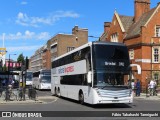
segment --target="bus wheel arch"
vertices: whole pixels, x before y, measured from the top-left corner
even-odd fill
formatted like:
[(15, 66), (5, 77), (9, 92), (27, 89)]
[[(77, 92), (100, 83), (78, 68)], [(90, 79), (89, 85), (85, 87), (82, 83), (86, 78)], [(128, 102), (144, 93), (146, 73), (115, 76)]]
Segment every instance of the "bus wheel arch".
[(80, 90), (79, 93), (79, 100), (80, 104), (84, 104), (84, 95), (82, 90)]

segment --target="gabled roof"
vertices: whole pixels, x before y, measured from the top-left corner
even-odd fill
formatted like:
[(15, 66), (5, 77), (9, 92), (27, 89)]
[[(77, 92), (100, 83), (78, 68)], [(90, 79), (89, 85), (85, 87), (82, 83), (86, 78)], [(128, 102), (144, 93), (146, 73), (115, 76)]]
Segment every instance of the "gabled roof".
[(141, 27), (145, 25), (149, 20), (153, 14), (156, 9), (157, 8), (154, 8), (152, 9), (146, 13), (143, 14), (138, 21), (131, 25), (129, 29), (125, 38), (125, 39), (129, 39), (134, 37), (140, 35), (141, 31)]
[(130, 27), (133, 23), (134, 21), (133, 22), (134, 17), (130, 16), (119, 15), (119, 17), (126, 32), (128, 31)]
[(101, 41), (106, 41), (106, 40), (108, 33), (105, 32), (101, 35), (100, 40)]
[(115, 10), (115, 16), (119, 24), (122, 31), (123, 32), (125, 32), (125, 30), (123, 26), (119, 16), (117, 12)]

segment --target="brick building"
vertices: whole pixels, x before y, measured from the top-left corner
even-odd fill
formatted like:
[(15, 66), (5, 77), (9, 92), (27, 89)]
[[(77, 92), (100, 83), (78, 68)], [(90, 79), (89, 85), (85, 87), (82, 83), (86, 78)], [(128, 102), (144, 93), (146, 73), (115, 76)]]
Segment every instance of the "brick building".
[(88, 29), (83, 28), (83, 29), (77, 27), (79, 26), (75, 26), (72, 30), (72, 34), (59, 34), (55, 35), (51, 40), (50, 38), (50, 42), (51, 58), (52, 60), (57, 57), (66, 53), (80, 46), (82, 46), (82, 45), (87, 43), (88, 41)]
[(44, 46), (35, 51), (34, 55), (31, 56), (29, 62), (30, 66), (29, 64), (29, 69), (33, 71), (37, 71), (43, 68), (42, 64), (43, 66), (42, 61), (42, 55), (44, 48)]
[(32, 57), (31, 55), (30, 62), (30, 68), (32, 71), (36, 71), (42, 69), (51, 69), (51, 61), (57, 57), (66, 53), (88, 42), (88, 29), (84, 28), (80, 28), (77, 26), (75, 26), (72, 30), (72, 34), (64, 34), (60, 33), (56, 35), (49, 40), (47, 42), (43, 47), (38, 49)]
[(142, 70), (140, 75), (137, 74), (137, 69), (133, 67), (132, 70), (134, 75), (136, 79), (140, 79), (142, 84), (142, 88), (144, 91), (150, 79), (154, 79), (157, 80), (158, 84), (160, 84), (160, 5), (158, 2), (157, 6), (151, 9), (150, 6), (150, 0), (134, 0), (134, 16), (130, 16), (120, 15), (115, 11), (114, 15), (113, 16), (112, 22), (105, 22), (104, 25), (104, 32), (101, 37), (104, 41), (116, 42), (120, 42), (125, 43), (128, 47), (130, 58), (132, 64), (138, 64), (140, 65)]

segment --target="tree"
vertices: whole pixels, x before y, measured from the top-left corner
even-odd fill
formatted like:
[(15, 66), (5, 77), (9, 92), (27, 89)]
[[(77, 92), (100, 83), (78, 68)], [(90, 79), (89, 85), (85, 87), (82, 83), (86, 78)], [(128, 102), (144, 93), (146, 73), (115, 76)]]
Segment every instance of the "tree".
[(17, 62), (22, 63), (24, 66), (25, 62), (24, 57), (22, 53), (18, 56), (17, 61)]

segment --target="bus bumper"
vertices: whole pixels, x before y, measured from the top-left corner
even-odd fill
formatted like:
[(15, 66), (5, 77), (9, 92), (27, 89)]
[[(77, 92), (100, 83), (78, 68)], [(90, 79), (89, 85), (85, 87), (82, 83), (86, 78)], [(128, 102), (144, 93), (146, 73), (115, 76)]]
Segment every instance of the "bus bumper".
[(102, 98), (104, 99), (99, 99), (95, 101), (93, 101), (93, 104), (110, 104), (123, 103), (133, 103), (133, 99), (131, 98), (117, 99), (108, 99)]
[(124, 103), (133, 103), (133, 94), (129, 89), (127, 90), (112, 91), (110, 90), (96, 90), (93, 92), (95, 97), (94, 98), (92, 102), (92, 104), (103, 104), (107, 103), (105, 104), (109, 103), (107, 104)]

